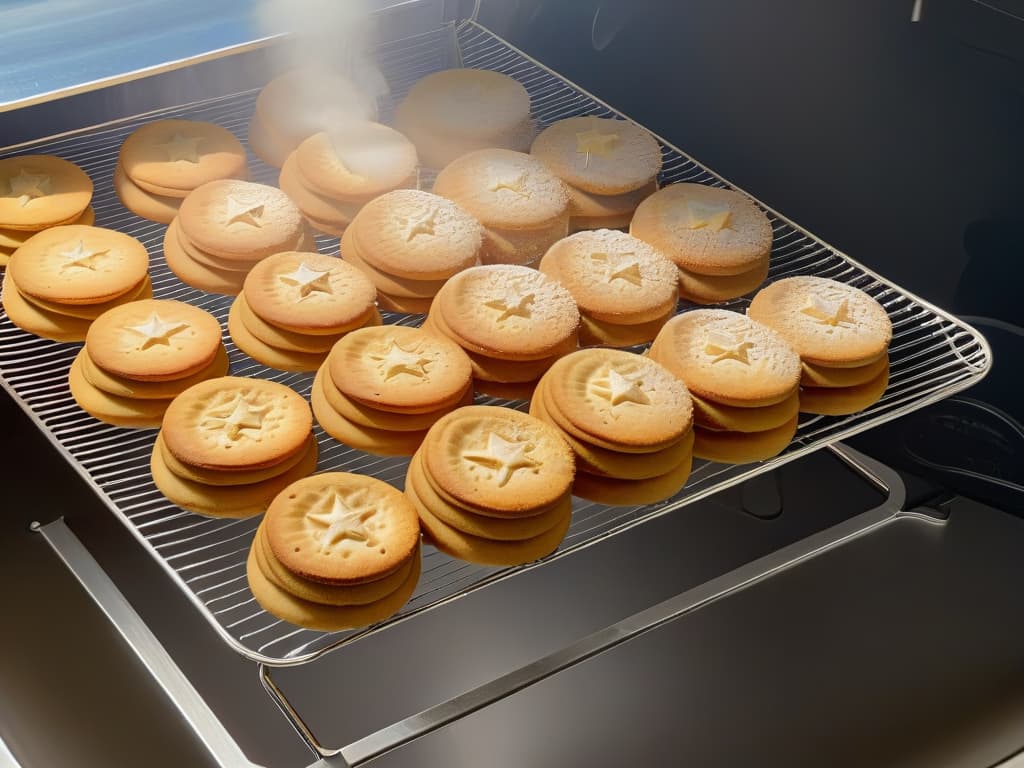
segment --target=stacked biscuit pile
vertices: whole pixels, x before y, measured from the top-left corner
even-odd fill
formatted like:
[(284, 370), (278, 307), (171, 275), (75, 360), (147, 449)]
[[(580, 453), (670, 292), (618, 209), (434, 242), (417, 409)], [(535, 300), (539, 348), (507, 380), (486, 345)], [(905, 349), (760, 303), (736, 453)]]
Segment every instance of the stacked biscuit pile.
[(549, 171), (541, 161), (530, 155), (505, 149), (484, 149), (465, 154), (445, 167), (436, 177), (433, 192), (452, 200), (478, 220), (486, 228), (482, 261), (486, 264), (500, 263), (534, 265), (552, 244), (569, 233), (568, 192), (561, 180)]
[(661, 150), (656, 140), (645, 130), (629, 121), (587, 116), (560, 120), (541, 132), (534, 141), (530, 151), (567, 184), (570, 201), (570, 231), (606, 228), (614, 229), (627, 227), (639, 203), (657, 190), (657, 175), (661, 168)]
[(649, 356), (680, 378), (689, 389), (693, 402), (695, 429), (694, 454), (699, 457), (725, 463), (743, 463), (767, 459), (781, 452), (793, 438), (797, 427), (800, 360), (793, 348), (775, 331), (741, 314), (724, 310), (705, 309), (687, 312), (677, 316), (667, 323), (650, 348)]
[(438, 549), (463, 560), (489, 565), (517, 565), (533, 561), (554, 551), (563, 539), (571, 522), (571, 488), (574, 472), (573, 453), (557, 431), (540, 420), (520, 412), (493, 406), (471, 406), (458, 409), (436, 423), (411, 461), (404, 489), (417, 511), (424, 532)]
[(286, 386), (265, 380), (227, 376), (198, 383), (178, 395), (167, 408), (152, 452), (150, 466), (155, 485), (170, 501), (185, 509), (210, 516), (240, 518), (261, 514), (280, 490), (315, 471), (318, 454), (317, 444), (312, 432), (312, 416), (305, 400)]
[(381, 307), (390, 311), (423, 313), (428, 311), (433, 298), (447, 279), (463, 269), (479, 264), (483, 239), (482, 227), (476, 220), (451, 201), (433, 194), (417, 190), (397, 190), (380, 196), (363, 207), (346, 230), (341, 243), (342, 257), (362, 270), (376, 287)]
[(192, 191), (183, 201), (178, 215), (168, 226), (164, 240), (164, 258), (169, 268), (185, 283), (205, 291), (230, 295), (239, 294), (248, 271), (263, 258), (279, 252), (315, 250), (315, 244), (297, 207), (281, 190), (266, 185), (234, 180), (221, 180), (206, 183)]
[(761, 290), (754, 298), (748, 311), (750, 317), (773, 328), (790, 343), (802, 359), (800, 410), (809, 413), (832, 415), (844, 415), (860, 411), (879, 400), (887, 388), (889, 375), (888, 349), (892, 336), (892, 324), (884, 308), (869, 295), (855, 287), (824, 278), (801, 276), (781, 280)]
[(247, 577), (255, 599), (266, 610), (281, 619), (306, 628), (330, 631), (366, 626), (382, 620), (398, 611), (411, 598), (419, 578), (421, 563), (419, 526), (415, 510), (399, 491), (384, 482), (364, 476), (340, 472), (327, 472), (297, 481), (282, 491), (271, 503), (253, 541), (247, 564)]
[(346, 121), (305, 139), (285, 161), (279, 180), (280, 188), (293, 199), (312, 226), (319, 231), (335, 235), (342, 234), (361, 207), (380, 194), (400, 188), (416, 187), (418, 159), (415, 147), (406, 137), (388, 126), (368, 121)]
[(229, 368), (228, 356), (221, 339), (220, 326), (216, 318), (201, 309), (178, 301), (149, 299), (132, 302), (106, 311), (89, 327), (85, 344), (72, 365), (69, 374), (70, 391), (81, 408), (100, 420), (121, 426), (158, 427), (172, 399), (196, 383), (225, 375)]
[(680, 296), (699, 304), (717, 303), (742, 296), (756, 289), (767, 278), (773, 235), (771, 224), (766, 215), (748, 198), (736, 192), (700, 184), (679, 183), (663, 188), (646, 199), (638, 206), (630, 225), (631, 234), (649, 243), (674, 261), (679, 268)]
[(555, 243), (540, 261), (539, 269), (566, 287), (575, 299), (581, 315), (580, 345), (633, 346), (651, 341), (666, 321), (675, 313), (678, 297), (678, 271), (674, 264), (646, 243), (620, 231), (603, 229), (577, 233)]
[(286, 72), (270, 81), (261, 91), (257, 98), (253, 117), (248, 128), (248, 143), (253, 152), (266, 163), (279, 168), (303, 140), (342, 122), (353, 120), (375, 120), (377, 116), (376, 100), (339, 73), (315, 68), (301, 68)]
[(170, 223), (177, 214), (183, 200), (191, 191), (205, 183), (220, 179), (248, 179), (248, 170), (244, 147), (235, 136), (225, 129), (212, 123), (176, 119), (148, 122), (127, 137), (121, 147), (113, 181), (115, 191), (125, 207), (142, 217), (162, 223)]
[(389, 325), (353, 331), (336, 344), (314, 382), (311, 397), (314, 415), (326, 432), (347, 445), (373, 453), (388, 455), (410, 455), (419, 447), (430, 427), (443, 416), (458, 407), (472, 402), (472, 373), (470, 363), (464, 352), (450, 340), (414, 328)]
[(490, 71), (473, 69), (450, 69), (431, 74), (417, 82), (398, 106), (395, 115), (395, 126), (413, 141), (424, 164), (439, 170), (463, 155), (478, 149), (497, 148), (526, 151), (533, 136), (533, 127), (530, 117), (530, 98), (525, 88), (509, 76)]
[(236, 346), (254, 359), (270, 367), (290, 371), (314, 371), (323, 363), (334, 344), (347, 333), (357, 328), (380, 324), (381, 318), (376, 308), (374, 287), (359, 270), (337, 258), (319, 254), (288, 251), (263, 259), (247, 275), (241, 292), (232, 304), (228, 319), (228, 330)]
[(91, 225), (94, 220), (94, 213), (90, 203), (93, 191), (93, 183), (86, 173), (75, 164), (52, 155), (26, 155), (0, 159), (0, 266), (5, 266), (14, 252), (35, 233), (54, 226), (69, 224)]
[(471, 362), (477, 389), (493, 395), (515, 399), (528, 399), (537, 380), (560, 357), (576, 349), (578, 344), (579, 312), (571, 294), (555, 280), (533, 269), (511, 265), (488, 265), (468, 269), (452, 277), (437, 294), (423, 328), (450, 339), (466, 351)]
[(148, 273), (148, 254), (143, 244), (134, 238), (116, 231), (87, 225), (66, 225), (49, 228), (28, 239), (12, 256), (3, 280), (2, 302), (9, 319), (24, 330), (39, 336), (59, 341), (83, 341), (91, 323), (109, 309), (122, 304), (152, 296), (152, 289)]
[(606, 504), (626, 505), (658, 502), (679, 492), (689, 477), (694, 439), (691, 398), (685, 385), (666, 369), (647, 358), (624, 351), (605, 349), (583, 349), (559, 360), (540, 381), (530, 405), (530, 413), (554, 426), (577, 454), (577, 471), (572, 492), (578, 496)]

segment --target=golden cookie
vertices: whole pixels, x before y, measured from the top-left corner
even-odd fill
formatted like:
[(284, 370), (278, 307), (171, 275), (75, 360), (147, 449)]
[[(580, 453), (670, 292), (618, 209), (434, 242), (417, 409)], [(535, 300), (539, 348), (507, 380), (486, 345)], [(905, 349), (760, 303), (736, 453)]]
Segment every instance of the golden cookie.
[(56, 341), (73, 342), (84, 341), (91, 321), (46, 311), (26, 300), (16, 288), (9, 269), (4, 274), (1, 299), (3, 308), (11, 322), (23, 330), (38, 336)]
[(801, 386), (808, 387), (829, 387), (842, 388), (865, 384), (875, 379), (888, 365), (888, 354), (882, 354), (873, 362), (852, 368), (824, 366), (806, 362), (802, 364)]
[(311, 372), (317, 370), (327, 357), (328, 352), (316, 353), (297, 352), (274, 347), (263, 342), (252, 333), (242, 319), (240, 304), (236, 301), (232, 305), (229, 311), (227, 327), (232, 340), (238, 349), (257, 361), (268, 367), (291, 372)]
[(758, 432), (715, 431), (699, 427), (695, 428), (694, 456), (716, 462), (733, 464), (748, 463), (766, 460), (780, 454), (789, 444), (795, 435), (799, 419), (795, 415), (790, 421), (779, 427)]
[(748, 407), (739, 407), (720, 404), (692, 394), (695, 425), (714, 430), (741, 432), (759, 432), (779, 427), (788, 422), (797, 414), (800, 408), (798, 392), (794, 392), (787, 399), (771, 405)]
[(628, 227), (637, 206), (658, 189), (656, 180), (651, 182), (633, 191), (616, 195), (605, 195), (587, 191), (567, 183), (569, 197), (569, 212), (571, 219), (571, 227), (575, 229), (587, 229), (602, 228), (596, 225), (603, 220), (613, 221), (613, 225), (606, 225), (610, 229)]
[[(36, 230), (22, 230), (6, 229), (0, 228), (0, 248), (6, 252), (11, 253), (19, 247), (28, 239), (36, 233)], [(93, 207), (90, 205), (76, 218), (68, 222), (61, 222), (61, 224), (69, 224), (90, 226), (94, 224), (95, 214)]]
[(227, 486), (250, 485), (275, 478), (294, 468), (298, 464), (309, 459), (309, 454), (318, 455), (318, 447), (315, 436), (310, 433), (303, 449), (282, 461), (267, 468), (234, 470), (212, 470), (195, 467), (180, 461), (166, 446), (161, 433), (157, 435), (155, 449), (160, 451), (162, 461), (168, 470), (179, 478), (208, 486)]
[(127, 176), (122, 167), (119, 163), (115, 168), (113, 176), (113, 187), (117, 196), (126, 209), (143, 218), (165, 224), (171, 223), (178, 214), (182, 198), (151, 194), (136, 185)]
[(83, 375), (81, 358), (87, 354), (84, 349), (78, 353), (69, 370), (68, 379), (71, 394), (79, 406), (85, 411), (97, 419), (117, 426), (151, 428), (159, 427), (165, 411), (170, 404), (171, 400), (145, 400), (121, 397), (107, 393), (91, 385)]
[(313, 354), (326, 354), (344, 334), (326, 335), (301, 334), (278, 327), (257, 316), (248, 305), (243, 291), (235, 299), (239, 319), (252, 336), (265, 345), (289, 352), (299, 352)]
[(382, 271), (367, 263), (362, 257), (353, 240), (354, 228), (349, 227), (341, 238), (341, 252), (343, 259), (357, 268), (375, 285), (379, 292), (401, 299), (425, 300), (430, 301), (444, 284), (445, 280), (414, 280), (401, 278)]
[(87, 346), (85, 355), (81, 357), (82, 373), (87, 382), (97, 389), (119, 397), (143, 400), (167, 400), (172, 399), (191, 386), (208, 379), (227, 375), (230, 365), (226, 349), (221, 345), (213, 359), (208, 366), (192, 374), (179, 379), (164, 381), (139, 381), (114, 375), (103, 370), (93, 363)]
[(519, 401), (529, 401), (533, 396), (538, 381), (518, 382), (504, 382), (490, 381), (483, 379), (474, 379), (475, 390), (480, 394), (501, 399), (512, 402)]
[(163, 254), (165, 262), (169, 269), (185, 284), (204, 291), (226, 295), (236, 295), (241, 292), (246, 272), (220, 270), (201, 264), (190, 257), (182, 247), (175, 220), (168, 226), (163, 243)]
[(679, 296), (696, 304), (713, 304), (733, 299), (750, 293), (760, 287), (767, 277), (769, 269), (769, 257), (766, 255), (757, 266), (748, 271), (735, 275), (715, 276), (701, 275), (679, 267)]
[(284, 161), (279, 177), (279, 187), (293, 200), (308, 219), (338, 229), (346, 228), (361, 208), (364, 203), (339, 200), (313, 191), (305, 181), (298, 169), (295, 153), (291, 153)]
[(889, 382), (889, 367), (887, 361), (881, 373), (867, 383), (843, 388), (801, 387), (800, 394), (800, 412), (836, 416), (853, 414), (862, 411), (877, 402), (884, 394)]
[(394, 129), (379, 123), (358, 121), (345, 121), (313, 135), (303, 141), (294, 152), (298, 170), (309, 189), (322, 195), (343, 199), (362, 199), (398, 188), (415, 172), (418, 160), (415, 147), (406, 137)]
[(646, 479), (632, 480), (607, 477), (578, 472), (573, 483), (573, 494), (578, 497), (612, 506), (627, 506), (658, 503), (672, 497), (684, 487), (690, 475), (692, 464), (692, 456), (687, 456), (679, 465), (664, 475)]
[(136, 288), (123, 295), (109, 301), (98, 304), (64, 304), (26, 295), (22, 298), (41, 309), (59, 315), (64, 315), (85, 320), (94, 320), (107, 311), (127, 303), (152, 298), (152, 283), (148, 274)]
[(433, 299), (427, 298), (421, 299), (396, 296), (392, 296), (382, 292), (378, 292), (377, 298), (379, 307), (383, 311), (402, 314), (425, 314), (429, 312), (433, 303)]
[(18, 156), (0, 159), (0, 229), (34, 231), (60, 224), (68, 224), (80, 217), (89, 205), (93, 191), (93, 183), (86, 173), (75, 164), (56, 156), (39, 154)]
[(631, 347), (649, 343), (655, 338), (667, 321), (675, 315), (675, 306), (663, 316), (647, 322), (636, 324), (622, 325), (600, 321), (582, 314), (579, 335), (580, 346), (594, 346)]
[(569, 234), (569, 219), (563, 216), (536, 228), (524, 229), (513, 229), (493, 227), (486, 227), (484, 231), (484, 244), (481, 254), (481, 263), (486, 264), (514, 264), (534, 267), (552, 245)]

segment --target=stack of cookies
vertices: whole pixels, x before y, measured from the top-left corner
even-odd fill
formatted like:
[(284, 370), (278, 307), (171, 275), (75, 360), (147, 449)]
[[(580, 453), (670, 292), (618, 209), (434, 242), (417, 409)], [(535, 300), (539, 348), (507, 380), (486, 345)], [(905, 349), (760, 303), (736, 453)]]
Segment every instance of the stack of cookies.
[(79, 406), (98, 419), (114, 425), (136, 427), (159, 427), (171, 400), (190, 387), (208, 379), (225, 376), (229, 368), (227, 352), (221, 340), (220, 326), (215, 317), (200, 309), (179, 301), (150, 299), (131, 302), (105, 312), (89, 328), (84, 345), (71, 367), (69, 374), (70, 390)]
[(572, 295), (559, 283), (541, 272), (526, 267), (511, 265), (488, 265), (468, 269), (449, 279), (437, 295), (424, 324), (424, 329), (448, 338), (466, 350), (471, 362), (477, 389), (492, 395), (514, 399), (528, 399), (538, 379), (559, 358), (577, 348), (580, 316)]
[(674, 264), (648, 244), (618, 230), (599, 229), (577, 233), (555, 243), (544, 256), (539, 266), (540, 271), (558, 281), (569, 290), (577, 304), (581, 315), (580, 344), (622, 347), (650, 342), (675, 311), (678, 298), (678, 271)]
[(307, 402), (288, 387), (271, 381), (227, 376), (208, 380), (194, 385), (176, 397), (166, 411), (153, 450), (150, 465), (155, 485), (168, 500), (184, 509), (211, 516), (238, 518), (261, 514), (277, 494), (292, 483), (314, 472), (319, 452), (312, 431), (312, 418)]
[(486, 264), (498, 263), (534, 265), (552, 244), (568, 234), (569, 221), (568, 194), (562, 181), (548, 170), (542, 162), (531, 155), (504, 149), (483, 149), (466, 154), (446, 166), (436, 178), (433, 191), (452, 200), (477, 219), (486, 228), (482, 261)]
[(699, 184), (681, 183), (662, 188), (638, 205), (630, 226), (630, 233), (649, 243), (674, 261), (679, 268), (681, 297), (699, 304), (717, 303), (742, 296), (756, 289), (767, 277), (773, 237), (772, 225), (763, 211), (748, 198), (734, 191)]
[(654, 503), (673, 496), (685, 485), (690, 473), (694, 440), (691, 398), (685, 385), (666, 369), (647, 358), (617, 349), (583, 349), (559, 360), (540, 381), (530, 405), (530, 413), (554, 426), (577, 454), (574, 495), (607, 504), (622, 505)]
[(286, 72), (270, 81), (261, 91), (257, 98), (253, 117), (248, 128), (248, 143), (253, 152), (266, 163), (279, 168), (304, 139), (339, 123), (350, 120), (374, 120), (377, 116), (377, 102), (340, 73), (316, 68), (301, 68)]
[(560, 120), (541, 132), (534, 141), (530, 151), (567, 184), (570, 201), (570, 231), (606, 228), (615, 229), (627, 227), (639, 203), (657, 190), (657, 178), (662, 162), (660, 146), (650, 133), (629, 121), (588, 116)]
[(0, 160), (0, 266), (5, 266), (13, 252), (35, 233), (50, 227), (67, 224), (91, 225), (95, 218), (90, 204), (94, 184), (84, 171), (75, 164), (52, 155), (25, 155)]
[(509, 76), (492, 71), (472, 69), (450, 69), (431, 74), (416, 83), (396, 109), (395, 124), (416, 146), (422, 162), (430, 168), (441, 169), (465, 153), (484, 148), (503, 148), (526, 152), (533, 136), (533, 126), (530, 117), (530, 98), (524, 87)]
[(779, 333), (741, 314), (724, 310), (705, 309), (687, 312), (677, 316), (666, 324), (650, 348), (649, 356), (683, 380), (692, 395), (695, 427), (694, 455), (721, 463), (744, 463), (768, 459), (785, 449), (795, 434), (799, 409), (798, 388), (801, 367), (799, 356)]
[(421, 449), (411, 458), (404, 491), (415, 507), (428, 540), (439, 549), (456, 558), (487, 565), (506, 566), (529, 563), (553, 552), (563, 540), (571, 521), (571, 489), (574, 472), (573, 453), (557, 431), (540, 420), (517, 411), (493, 406), (470, 406), (456, 410), (433, 425)]
[(259, 605), (278, 618), (309, 629), (334, 631), (371, 625), (397, 612), (411, 597), (419, 579), (421, 564), (419, 524), (415, 510), (399, 491), (378, 479), (342, 472), (327, 472), (302, 479), (288, 486), (273, 500), (258, 528), (247, 560), (247, 575), (250, 588)]
[(761, 290), (754, 298), (748, 311), (750, 317), (776, 330), (799, 354), (802, 362), (800, 410), (807, 413), (830, 415), (844, 415), (861, 411), (879, 400), (887, 388), (889, 373), (888, 349), (892, 336), (892, 324), (884, 308), (868, 294), (850, 285), (821, 277), (801, 276), (781, 280)]
[(345, 444), (372, 453), (387, 455), (410, 455), (419, 447), (430, 427), (443, 416), (459, 406), (471, 403), (473, 395), (470, 363), (462, 349), (449, 340), (415, 328), (387, 325), (353, 331), (336, 344), (314, 381), (311, 400), (315, 417), (326, 432)]
[(22, 329), (39, 336), (59, 341), (83, 341), (92, 321), (114, 306), (153, 296), (148, 272), (149, 256), (143, 244), (131, 236), (112, 230), (86, 225), (66, 225), (49, 228), (28, 239), (12, 256), (3, 281), (2, 304), (10, 320)]
[(258, 262), (269, 255), (286, 251), (315, 251), (315, 243), (298, 208), (281, 190), (266, 185), (234, 180), (221, 180), (207, 183), (193, 190), (183, 202), (178, 216), (169, 224), (164, 239), (164, 257), (169, 268), (186, 284), (205, 291), (229, 295), (239, 294), (248, 271)]
[(361, 271), (337, 258), (319, 254), (288, 251), (263, 259), (247, 275), (241, 292), (232, 304), (228, 319), (228, 330), (236, 346), (251, 357), (269, 367), (291, 371), (314, 371), (323, 363), (334, 344), (347, 333), (357, 328), (381, 324), (381, 317), (375, 306), (375, 289)]
[(428, 311), (433, 298), (447, 279), (461, 270), (479, 264), (483, 238), (481, 224), (451, 201), (427, 192), (416, 190), (397, 190), (380, 196), (363, 207), (346, 230), (341, 242), (342, 257), (362, 270), (376, 287), (381, 308), (392, 311), (423, 314)]
[(418, 159), (415, 147), (406, 137), (388, 126), (368, 121), (347, 121), (305, 139), (285, 162), (279, 181), (282, 190), (292, 198), (315, 229), (332, 235), (341, 235), (361, 207), (378, 195), (400, 188), (416, 187)]
[(113, 181), (115, 191), (125, 207), (139, 216), (162, 223), (170, 223), (177, 213), (183, 199), (194, 189), (207, 182), (219, 179), (248, 179), (248, 169), (244, 147), (234, 135), (224, 128), (212, 123), (168, 118), (145, 124), (128, 136), (122, 145)]

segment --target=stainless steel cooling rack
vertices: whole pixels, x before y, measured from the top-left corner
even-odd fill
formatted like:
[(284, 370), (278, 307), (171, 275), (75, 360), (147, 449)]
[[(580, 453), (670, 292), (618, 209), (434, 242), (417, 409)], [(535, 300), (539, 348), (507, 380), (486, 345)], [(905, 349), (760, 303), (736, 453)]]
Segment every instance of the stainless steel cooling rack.
[[(789, 450), (776, 459), (756, 465), (726, 466), (697, 461), (686, 489), (670, 501), (650, 506), (614, 508), (576, 500), (572, 526), (560, 550), (546, 560), (518, 569), (492, 569), (459, 562), (426, 547), (421, 584), (407, 606), (392, 620), (358, 632), (324, 633), (296, 628), (262, 611), (251, 596), (245, 579), (245, 558), (258, 521), (213, 520), (185, 512), (167, 502), (152, 485), (147, 467), (155, 431), (132, 431), (101, 424), (79, 410), (69, 394), (65, 376), (79, 346), (41, 340), (19, 330), (0, 314), (0, 382), (173, 579), (229, 646), (246, 657), (273, 667), (299, 664), (436, 607), (460, 595), (573, 552), (660, 515), (680, 512), (685, 505), (747, 478), (964, 389), (981, 378), (990, 366), (990, 352), (981, 334), (964, 323), (884, 280), (766, 207), (773, 224), (774, 239), (770, 280), (796, 274), (813, 274), (844, 281), (867, 291), (886, 307), (894, 325), (889, 388), (879, 403), (851, 417), (805, 417)], [(184, 287), (167, 269), (160, 254), (164, 227), (127, 213), (112, 191), (111, 180), (121, 141), (138, 125), (159, 117), (181, 117), (218, 122), (244, 140), (256, 93), (247, 92), (148, 114), (5, 150), (0, 155), (44, 151), (79, 163), (96, 182), (95, 206), (97, 224), (122, 230), (140, 239), (149, 248), (155, 295), (189, 301), (215, 314), (224, 323), (231, 300)], [(500, 71), (519, 80), (531, 94), (535, 120), (541, 127), (564, 117), (583, 114), (618, 115), (613, 109), (534, 61), (471, 20), (384, 46), (381, 65), (397, 98), (423, 74), (456, 64)], [(368, 473), (401, 487), (406, 467), (405, 459), (383, 459), (349, 449), (318, 431), (321, 453), (319, 468)], [(725, 181), (664, 141), (662, 184), (686, 181), (728, 187)], [(272, 379), (308, 395), (312, 377), (269, 370), (239, 352), (225, 335), (234, 374)], [(274, 184), (277, 172), (250, 157), (253, 179)], [(320, 238), (319, 245), (324, 252), (336, 252), (338, 239)], [(387, 322), (419, 323), (419, 317), (391, 315)], [(728, 305), (743, 310), (745, 299)]]

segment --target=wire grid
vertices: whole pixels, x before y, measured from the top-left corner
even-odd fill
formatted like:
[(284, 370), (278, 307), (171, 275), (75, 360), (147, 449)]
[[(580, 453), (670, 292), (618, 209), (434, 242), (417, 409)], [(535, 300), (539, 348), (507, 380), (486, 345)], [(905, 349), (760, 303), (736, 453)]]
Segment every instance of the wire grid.
[[(3, 382), (78, 471), (161, 564), (229, 645), (251, 659), (278, 666), (302, 663), (500, 579), (570, 553), (813, 450), (962, 389), (985, 374), (989, 360), (987, 346), (975, 331), (861, 268), (771, 211), (774, 239), (769, 281), (796, 274), (818, 274), (858, 286), (882, 303), (893, 321), (890, 385), (882, 400), (862, 413), (845, 418), (803, 416), (795, 440), (781, 457), (755, 465), (725, 466), (697, 460), (686, 488), (670, 501), (648, 506), (610, 507), (574, 499), (573, 523), (559, 551), (545, 560), (516, 569), (487, 568), (457, 561), (425, 545), (422, 576), (415, 595), (398, 615), (374, 627), (352, 632), (326, 633), (298, 628), (265, 613), (254, 601), (245, 578), (245, 560), (259, 519), (221, 521), (186, 512), (169, 503), (154, 487), (147, 467), (156, 431), (123, 429), (98, 422), (78, 409), (67, 387), (67, 371), (81, 345), (42, 340), (21, 331), (0, 314), (0, 372)], [(143, 242), (151, 254), (151, 273), (156, 297), (187, 301), (216, 315), (224, 328), (231, 299), (186, 287), (168, 270), (161, 256), (165, 226), (144, 220), (123, 209), (110, 185), (120, 143), (135, 127), (161, 116), (218, 122), (245, 142), (256, 93), (248, 92), (144, 115), (18, 149), (60, 155), (82, 166), (97, 185), (93, 201), (98, 225), (125, 231)], [(519, 52), (478, 24), (466, 22), (390, 45), (381, 51), (381, 64), (396, 99), (424, 74), (453, 65), (453, 31), (465, 66), (497, 70), (518, 79), (530, 93), (537, 127), (574, 115), (622, 116)], [(408, 460), (376, 457), (344, 446), (317, 429), (320, 471), (340, 470), (369, 474), (402, 488)], [(256, 376), (283, 383), (308, 397), (312, 375), (283, 373), (258, 364), (239, 351), (224, 332), (233, 375)], [(728, 187), (725, 182), (672, 147), (663, 144), (662, 184), (686, 181)], [(277, 171), (249, 156), (253, 180), (274, 184)], [(386, 315), (387, 323), (419, 324), (420, 316)], [(321, 252), (337, 253), (338, 238), (319, 237)], [(742, 312), (749, 301), (742, 299), (723, 305)], [(481, 397), (478, 402), (525, 406)]]

